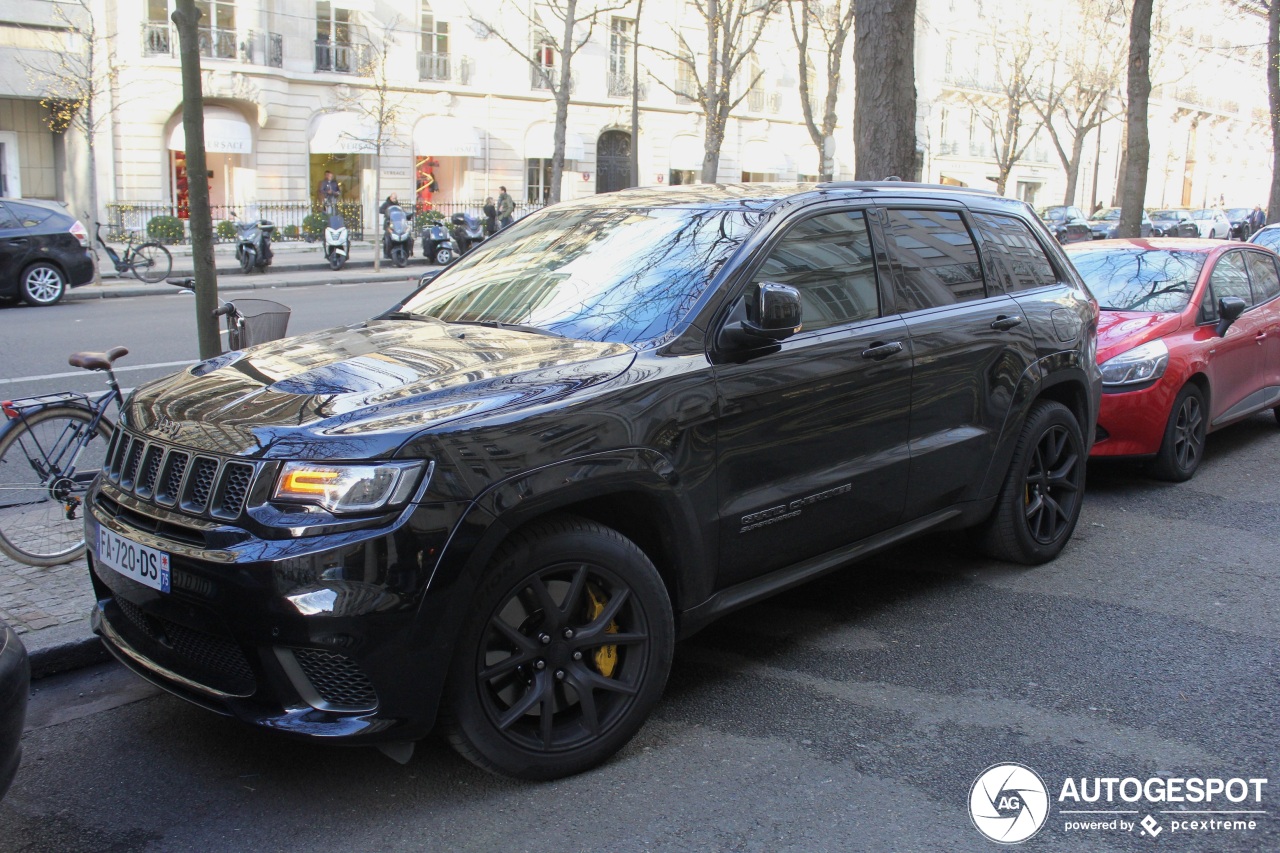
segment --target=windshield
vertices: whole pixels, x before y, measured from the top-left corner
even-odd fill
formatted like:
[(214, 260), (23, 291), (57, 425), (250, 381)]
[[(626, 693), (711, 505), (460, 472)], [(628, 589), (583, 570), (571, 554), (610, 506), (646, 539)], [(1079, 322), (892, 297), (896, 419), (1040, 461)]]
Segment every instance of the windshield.
[(1201, 209), (1193, 212), (1193, 219), (1213, 219), (1216, 215), (1216, 211), (1209, 209)]
[(1121, 210), (1117, 208), (1109, 208), (1094, 213), (1090, 218), (1095, 221), (1119, 221)]
[(1234, 219), (1242, 219), (1248, 217), (1251, 211), (1246, 208), (1234, 208), (1227, 211), (1226, 212), (1229, 218)]
[(1039, 210), (1039, 216), (1043, 219), (1063, 219), (1066, 215), (1066, 208), (1062, 207), (1050, 207)]
[(758, 214), (677, 208), (608, 210), (594, 209), (553, 209), (527, 218), (472, 251), (442, 273), (428, 288), (404, 306), (406, 311), (460, 323), (491, 323), (529, 327), (576, 339), (633, 344), (660, 341), (690, 311), (716, 274), (758, 222)]
[(1151, 219), (1174, 220), (1181, 219), (1182, 211), (1172, 210), (1160, 210), (1162, 211), (1157, 211), (1151, 215)]
[(1272, 229), (1268, 228), (1259, 231), (1251, 238), (1250, 242), (1270, 248), (1274, 250), (1280, 250), (1280, 229)]
[(1071, 260), (1103, 309), (1154, 312), (1178, 312), (1186, 307), (1205, 261), (1205, 254), (1195, 252), (1143, 249), (1088, 250), (1071, 252)]

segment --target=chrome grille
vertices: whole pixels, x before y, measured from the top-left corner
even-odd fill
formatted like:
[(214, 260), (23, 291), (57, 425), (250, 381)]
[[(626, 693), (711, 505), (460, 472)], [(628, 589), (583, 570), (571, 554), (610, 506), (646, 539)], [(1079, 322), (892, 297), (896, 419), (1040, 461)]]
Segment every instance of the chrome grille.
[(105, 479), (118, 489), (143, 501), (198, 517), (210, 517), (225, 521), (238, 519), (247, 502), (258, 467), (255, 463), (205, 454), (199, 454), (117, 429), (104, 466)]
[(299, 665), (319, 696), (328, 704), (338, 709), (371, 709), (377, 706), (377, 695), (369, 679), (352, 660), (343, 655), (323, 650), (296, 648), (292, 650)]

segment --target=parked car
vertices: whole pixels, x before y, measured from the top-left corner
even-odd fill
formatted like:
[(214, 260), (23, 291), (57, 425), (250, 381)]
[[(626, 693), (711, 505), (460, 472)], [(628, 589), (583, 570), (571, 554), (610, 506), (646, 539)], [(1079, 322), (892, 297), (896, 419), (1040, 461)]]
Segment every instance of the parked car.
[(1230, 224), (1230, 237), (1234, 239), (1248, 240), (1254, 230), (1251, 221), (1252, 209), (1247, 207), (1239, 207), (1237, 208), (1230, 208), (1224, 211)]
[(1274, 251), (1280, 251), (1280, 222), (1275, 224), (1267, 225), (1259, 229), (1250, 236), (1249, 242), (1258, 245), (1263, 246)]
[(95, 265), (84, 226), (57, 203), (32, 200), (2, 198), (0, 202), (0, 301), (11, 301), (20, 298), (34, 306), (53, 305), (62, 298), (68, 287), (76, 287), (94, 280)]
[[(1101, 208), (1090, 217), (1090, 228), (1093, 240), (1115, 238), (1119, 224), (1121, 208)], [(1153, 228), (1151, 219), (1145, 210), (1141, 214), (1140, 233), (1142, 237), (1148, 237), (1152, 235)]]
[(1068, 254), (1102, 307), (1097, 356), (1102, 372), (1104, 389), (1093, 456), (1152, 457), (1152, 473), (1161, 480), (1180, 481), (1193, 477), (1203, 458), (1206, 434), (1280, 403), (1280, 273), (1275, 252), (1258, 247), (1197, 240), (1156, 239), (1106, 241), (1073, 248)]
[(1231, 236), (1232, 226), (1224, 211), (1217, 209), (1210, 209), (1206, 208), (1192, 211), (1192, 217), (1198, 229), (1198, 236), (1208, 239), (1227, 239)]
[(1153, 227), (1152, 237), (1199, 237), (1199, 227), (1194, 220), (1190, 209), (1173, 208), (1155, 211), (1150, 214)]
[(1048, 229), (1061, 244), (1083, 241), (1092, 239), (1091, 229), (1081, 210), (1077, 207), (1060, 205), (1042, 208), (1037, 212)]
[(15, 632), (0, 619), (0, 799), (8, 789), (17, 770), (21, 756), (21, 738), (23, 731), (29, 691), (29, 666), (26, 650)]
[(604, 761), (635, 733), (660, 697), (676, 640), (723, 614), (927, 530), (969, 527), (989, 555), (1028, 565), (1054, 559), (1076, 527), (1101, 384), (1093, 357), (1097, 305), (1030, 207), (989, 193), (887, 181), (873, 184), (695, 186), (623, 191), (551, 206), (514, 223), (445, 268), (409, 300), (373, 320), (219, 356), (133, 391), (85, 506), (97, 632), (125, 666), (180, 696), (280, 733), (374, 744), (403, 759), (438, 720), (457, 751), (483, 768), (533, 780), (572, 774)]

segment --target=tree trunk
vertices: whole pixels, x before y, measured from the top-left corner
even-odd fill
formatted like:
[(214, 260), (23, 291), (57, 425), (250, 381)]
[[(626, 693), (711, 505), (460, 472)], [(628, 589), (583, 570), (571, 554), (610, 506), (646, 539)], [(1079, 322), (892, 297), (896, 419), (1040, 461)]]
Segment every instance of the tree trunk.
[(1266, 216), (1268, 224), (1280, 221), (1280, 0), (1272, 0), (1269, 11), (1269, 29), (1266, 67), (1270, 108), (1270, 118), (1273, 141), (1273, 174)]
[(1078, 134), (1074, 136), (1070, 160), (1064, 164), (1067, 181), (1063, 204), (1071, 207), (1076, 204), (1075, 197), (1077, 192), (1081, 162), (1083, 154), (1083, 148), (1086, 134)]
[(218, 307), (217, 276), (213, 247), (213, 235), (207, 176), (203, 120), (203, 102), (198, 35), (199, 12), (195, 8), (195, 0), (176, 0), (176, 7), (172, 17), (178, 33), (183, 95), (183, 119), (186, 165), (188, 171), (189, 225), (192, 243), (195, 286), (194, 291), (197, 336), (200, 358), (209, 359), (221, 353), (217, 319), (213, 313)]
[(1117, 237), (1139, 237), (1146, 192), (1150, 149), (1148, 127), (1148, 105), (1151, 89), (1149, 70), (1151, 26), (1153, 0), (1133, 0), (1129, 47), (1128, 104), (1126, 135), (1126, 161), (1121, 200), (1122, 211), (1117, 232)]
[(854, 137), (856, 162), (855, 178), (859, 180), (878, 180), (897, 175), (905, 180), (918, 180), (918, 159), (916, 149), (916, 96), (914, 72), (914, 40), (916, 0), (856, 0)]

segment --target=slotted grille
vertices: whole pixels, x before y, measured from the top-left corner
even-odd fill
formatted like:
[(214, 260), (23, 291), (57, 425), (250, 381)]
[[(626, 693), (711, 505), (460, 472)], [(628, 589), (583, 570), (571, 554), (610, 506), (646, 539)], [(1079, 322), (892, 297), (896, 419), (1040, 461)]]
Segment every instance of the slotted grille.
[(128, 486), (134, 482), (140, 462), (144, 445), (143, 441), (135, 439), (131, 444), (129, 448), (124, 470), (121, 477), (121, 481)]
[(189, 455), (179, 451), (172, 451), (169, 456), (165, 474), (156, 493), (157, 502), (169, 505), (175, 503), (180, 492), (181, 485), (189, 460)]
[(141, 472), (135, 490), (140, 494), (151, 492), (155, 484), (163, 459), (165, 450), (163, 446), (153, 443), (147, 450), (144, 457)]
[(199, 455), (153, 440), (149, 440), (118, 429), (112, 440), (105, 469), (106, 478), (124, 492), (133, 494), (136, 498), (192, 515), (212, 517), (222, 520), (234, 520), (244, 511), (257, 469), (255, 463), (203, 454)]
[(218, 465), (217, 460), (205, 457), (197, 457), (191, 475), (188, 479), (187, 496), (182, 508), (192, 512), (203, 512), (207, 507)]
[(228, 462), (222, 478), (221, 497), (215, 514), (224, 516), (233, 517), (239, 514), (245, 503), (254, 471), (251, 465)]
[(371, 709), (377, 706), (377, 695), (369, 679), (353, 661), (343, 655), (319, 649), (294, 649), (294, 655), (304, 673), (322, 699), (332, 706), (349, 709)]

